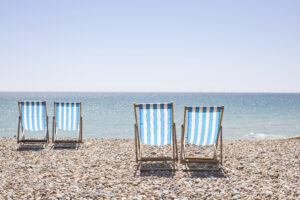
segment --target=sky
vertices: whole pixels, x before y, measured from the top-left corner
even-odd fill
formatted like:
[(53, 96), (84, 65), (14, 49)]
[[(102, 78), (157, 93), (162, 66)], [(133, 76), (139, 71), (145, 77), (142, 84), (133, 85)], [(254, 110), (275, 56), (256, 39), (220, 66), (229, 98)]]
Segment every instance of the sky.
[(0, 91), (47, 91), (144, 92), (300, 92), (300, 1), (285, 0), (238, 0), (234, 1), (174, 0), (107, 0), (103, 1), (81, 0), (26, 0), (0, 0)]

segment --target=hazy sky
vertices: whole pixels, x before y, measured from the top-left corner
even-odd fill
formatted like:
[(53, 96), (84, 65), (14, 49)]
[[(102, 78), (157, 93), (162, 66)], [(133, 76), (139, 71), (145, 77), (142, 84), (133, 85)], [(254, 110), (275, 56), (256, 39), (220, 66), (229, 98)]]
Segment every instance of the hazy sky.
[(93, 1), (89, 0), (26, 1), (0, 0), (0, 91), (157, 91), (226, 92), (300, 92), (300, 1), (282, 0), (217, 1), (161, 0), (134, 1), (124, 0)]

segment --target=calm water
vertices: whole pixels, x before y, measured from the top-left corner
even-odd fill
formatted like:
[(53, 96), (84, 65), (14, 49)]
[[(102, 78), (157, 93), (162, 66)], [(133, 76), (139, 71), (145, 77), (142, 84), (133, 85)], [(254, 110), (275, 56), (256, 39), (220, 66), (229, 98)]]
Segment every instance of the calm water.
[(18, 114), (17, 100), (35, 100), (39, 101), (43, 100), (47, 100), (47, 110), (49, 118), (49, 130), (52, 135), (53, 101), (81, 101), (83, 104), (82, 116), (83, 114), (83, 137), (96, 138), (96, 137), (117, 138), (134, 138), (134, 133), (133, 127), (134, 121), (133, 102), (141, 103), (166, 102), (174, 101), (174, 116), (177, 129), (178, 138), (180, 138), (180, 126), (183, 122), (183, 115), (184, 105), (204, 106), (221, 105), (225, 105), (223, 128), (224, 138), (229, 139), (255, 139), (274, 138), (300, 136), (300, 94), (254, 94), (222, 93), (0, 93), (0, 137), (12, 137), (17, 134), (17, 124)]

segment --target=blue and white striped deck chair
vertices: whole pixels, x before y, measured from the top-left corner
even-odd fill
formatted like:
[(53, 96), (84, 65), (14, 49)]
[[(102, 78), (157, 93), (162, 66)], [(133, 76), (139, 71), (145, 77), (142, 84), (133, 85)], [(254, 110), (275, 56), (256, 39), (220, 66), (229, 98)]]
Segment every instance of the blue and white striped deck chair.
[[(17, 143), (48, 143), (49, 139), (48, 126), (48, 118), (46, 108), (46, 102), (28, 101), (22, 102), (18, 101), (19, 114), (18, 129)], [(35, 131), (33, 132), (44, 131), (45, 133), (45, 137), (43, 138), (30, 138), (26, 139), (25, 136), (25, 131)], [(20, 136), (20, 131), (21, 133), (21, 139)]]
[[(181, 163), (191, 163), (195, 162), (200, 163), (219, 163), (216, 152), (218, 147), (218, 139), (220, 139), (220, 143), (221, 165), (222, 163), (222, 121), (224, 106), (216, 107), (218, 106), (210, 107), (189, 107), (185, 106), (184, 113), (184, 122), (182, 126), (181, 149)], [(185, 144), (189, 143), (193, 145), (202, 146), (207, 146), (212, 145), (214, 148), (214, 155), (212, 158), (198, 157), (185, 157)], [(187, 119), (187, 128), (186, 125), (186, 117)]]
[[(54, 108), (53, 127), (52, 142), (55, 143), (73, 143), (73, 142), (77, 143), (82, 142), (82, 125), (81, 106), (81, 102), (77, 103), (73, 102), (54, 102)], [(75, 139), (61, 139), (57, 138), (57, 136), (58, 130), (67, 131), (77, 131), (78, 133), (78, 139), (74, 140)]]
[[(134, 109), (136, 124), (134, 125), (135, 129), (135, 142), (136, 158), (136, 162), (145, 161), (174, 161), (174, 162), (178, 160), (177, 151), (176, 134), (175, 125), (173, 117), (173, 103), (162, 103), (146, 104), (134, 104)], [(142, 145), (162, 146), (167, 145), (172, 145), (173, 155), (168, 157), (142, 157)], [(136, 112), (138, 108), (139, 112)]]

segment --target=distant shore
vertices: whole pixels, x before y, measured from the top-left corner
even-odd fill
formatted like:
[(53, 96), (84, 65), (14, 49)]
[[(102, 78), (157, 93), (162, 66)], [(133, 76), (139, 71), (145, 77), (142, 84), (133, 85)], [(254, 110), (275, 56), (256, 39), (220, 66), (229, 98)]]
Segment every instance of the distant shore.
[(51, 143), (44, 149), (29, 148), (17, 151), (16, 138), (0, 138), (0, 199), (7, 199), (50, 198), (55, 199), (87, 198), (95, 199), (99, 198), (140, 199), (185, 199), (205, 198), (210, 199), (296, 199), (300, 198), (300, 155), (300, 136), (291, 138), (266, 140), (224, 140), (224, 162), (218, 171), (203, 171), (195, 173), (183, 171), (184, 165), (177, 163), (175, 172), (163, 171), (142, 172), (138, 170), (135, 160), (134, 141), (130, 139), (84, 139), (84, 143), (80, 145), (78, 149), (60, 148), (56, 150)]

